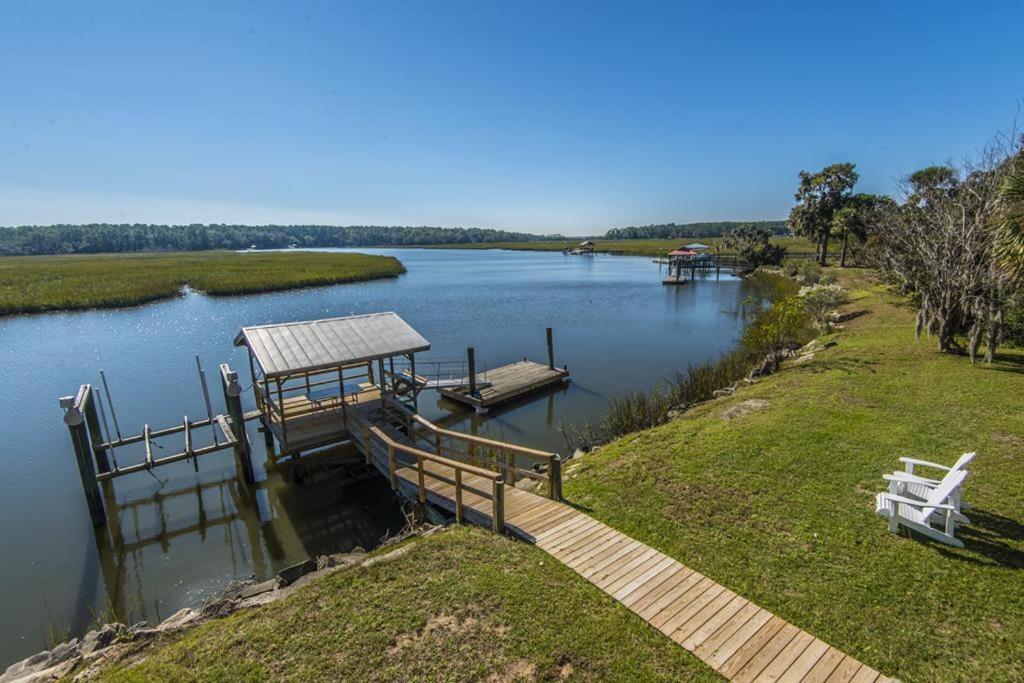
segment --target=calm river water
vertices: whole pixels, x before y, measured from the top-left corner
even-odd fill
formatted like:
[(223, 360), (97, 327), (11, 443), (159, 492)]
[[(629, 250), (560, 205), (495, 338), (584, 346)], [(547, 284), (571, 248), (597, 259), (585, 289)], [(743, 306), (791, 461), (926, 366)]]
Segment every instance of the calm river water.
[[(0, 471), (0, 665), (40, 650), (52, 636), (80, 635), (98, 617), (157, 621), (224, 588), (230, 579), (269, 578), (279, 569), (318, 554), (375, 546), (384, 534), (401, 528), (403, 518), (383, 478), (345, 486), (332, 475), (312, 476), (297, 484), (267, 464), (261, 435), (249, 424), (259, 483), (253, 492), (239, 485), (230, 450), (201, 459), (198, 474), (187, 461), (116, 480), (107, 513), (113, 522), (93, 533), (58, 397), (74, 393), (81, 382), (99, 384), (98, 369), (106, 371), (123, 433), (140, 433), (143, 423), (164, 427), (205, 413), (193, 358), (198, 353), (212, 381), (214, 411), (222, 411), (216, 367), (228, 361), (249, 384), (245, 354), (231, 345), (240, 326), (395, 310), (433, 344), (424, 357), (463, 357), (467, 346), (475, 346), (478, 361), (492, 367), (526, 357), (545, 361), (544, 327), (554, 327), (556, 363), (569, 366), (573, 380), (567, 387), (480, 419), (466, 412), (452, 425), (531, 446), (565, 452), (558, 425), (598, 416), (612, 397), (650, 387), (691, 363), (710, 359), (734, 344), (747, 300), (762, 296), (759, 283), (723, 276), (680, 287), (662, 286), (660, 267), (647, 258), (610, 256), (576, 257), (554, 253), (397, 249), (361, 249), (400, 257), (409, 272), (398, 279), (241, 297), (213, 298), (195, 294), (138, 308), (0, 319), (6, 386), (0, 397)], [(420, 409), (431, 418), (451, 414), (433, 391), (422, 394)], [(142, 451), (125, 448), (117, 453), (121, 465), (142, 460)], [(245, 393), (245, 409), (253, 408), (251, 392)], [(167, 454), (181, 443), (166, 439)]]

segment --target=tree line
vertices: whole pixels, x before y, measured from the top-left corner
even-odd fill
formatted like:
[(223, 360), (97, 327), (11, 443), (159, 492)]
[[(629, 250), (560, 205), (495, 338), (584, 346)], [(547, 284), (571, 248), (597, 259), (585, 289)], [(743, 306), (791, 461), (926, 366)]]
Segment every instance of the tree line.
[(565, 238), (560, 235), (538, 235), (500, 230), (471, 228), (296, 225), (271, 225), (261, 226), (214, 224), (168, 225), (142, 224), (101, 224), (80, 225), (24, 226), (0, 229), (0, 254), (7, 255), (138, 252), (149, 251), (197, 251), (215, 249), (237, 250), (252, 247), (263, 249), (298, 247), (314, 248), (331, 247), (404, 246), (475, 243), (540, 241)]
[(641, 226), (633, 226), (611, 229), (606, 232), (604, 238), (609, 240), (626, 239), (671, 239), (685, 237), (716, 237), (723, 236), (736, 229), (745, 228), (754, 228), (766, 230), (771, 235), (786, 235), (790, 233), (785, 221), (779, 221), (735, 221), (701, 222), (681, 224), (670, 223)]

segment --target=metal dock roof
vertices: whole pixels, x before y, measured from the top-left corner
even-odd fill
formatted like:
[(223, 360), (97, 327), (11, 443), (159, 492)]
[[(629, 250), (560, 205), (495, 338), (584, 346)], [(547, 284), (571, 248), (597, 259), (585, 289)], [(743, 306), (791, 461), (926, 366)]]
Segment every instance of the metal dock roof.
[(247, 327), (243, 327), (233, 342), (237, 346), (244, 345), (248, 347), (267, 377), (280, 377), (299, 372), (307, 372), (363, 362), (372, 359), (428, 350), (430, 343), (394, 312), (384, 312), (364, 315)]

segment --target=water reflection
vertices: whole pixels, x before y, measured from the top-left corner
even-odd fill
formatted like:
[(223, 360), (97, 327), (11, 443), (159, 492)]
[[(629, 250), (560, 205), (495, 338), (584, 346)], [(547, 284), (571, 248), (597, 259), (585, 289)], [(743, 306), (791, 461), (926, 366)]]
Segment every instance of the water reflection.
[[(405, 520), (400, 502), (382, 477), (365, 467), (361, 459), (348, 448), (327, 450), (298, 463), (264, 461), (257, 486), (246, 486), (235, 466), (211, 479), (197, 472), (195, 482), (171, 487), (154, 479), (154, 488), (148, 495), (119, 497), (112, 481), (102, 483), (109, 523), (94, 530), (99, 563), (86, 562), (82, 574), (80, 598), (67, 626), (74, 632), (84, 631), (100, 617), (132, 623), (142, 620), (158, 622), (179, 606), (152, 595), (152, 573), (169, 569), (184, 572), (174, 582), (185, 587), (191, 579), (187, 567), (177, 565), (172, 559), (187, 553), (215, 551), (223, 564), (220, 569), (232, 578), (267, 579), (298, 559), (351, 550), (358, 546), (369, 550), (404, 527)], [(105, 602), (102, 615), (90, 608), (102, 597), (95, 592), (101, 583)], [(211, 592), (196, 586), (196, 597), (207, 597)], [(97, 564), (102, 582), (94, 581)]]

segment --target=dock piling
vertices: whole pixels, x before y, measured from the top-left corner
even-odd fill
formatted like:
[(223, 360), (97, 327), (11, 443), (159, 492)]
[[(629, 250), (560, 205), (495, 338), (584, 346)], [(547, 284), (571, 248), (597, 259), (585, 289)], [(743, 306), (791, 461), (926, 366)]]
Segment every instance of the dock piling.
[(548, 360), (548, 370), (554, 370), (553, 338), (553, 331), (551, 327), (547, 327), (546, 330), (546, 336)]
[(99, 526), (105, 523), (106, 517), (92, 456), (91, 442), (82, 408), (91, 389), (88, 385), (82, 385), (77, 395), (60, 398), (60, 406), (65, 409), (64, 421), (67, 425), (70, 433), (91, 519), (94, 526)]
[(238, 381), (237, 372), (230, 369), (229, 364), (220, 364), (220, 371), (226, 408), (232, 424), (233, 435), (236, 441), (234, 447), (235, 453), (241, 463), (244, 482), (251, 485), (255, 483), (255, 479), (251, 456), (251, 449), (248, 441), (241, 401), (242, 389)]
[(467, 349), (467, 365), (469, 385), (469, 393), (472, 397), (477, 395), (477, 387), (475, 361), (475, 350), (472, 346)]

